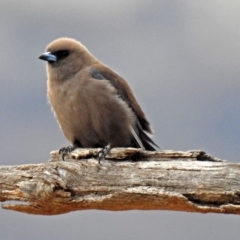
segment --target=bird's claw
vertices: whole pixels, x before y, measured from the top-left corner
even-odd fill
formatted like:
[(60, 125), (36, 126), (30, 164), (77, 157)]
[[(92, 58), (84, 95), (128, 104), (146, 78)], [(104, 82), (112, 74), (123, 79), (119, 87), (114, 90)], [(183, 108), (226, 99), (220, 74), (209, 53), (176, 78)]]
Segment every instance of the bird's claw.
[(63, 162), (65, 160), (65, 156), (75, 150), (77, 147), (73, 146), (69, 145), (71, 146), (64, 147), (59, 150), (59, 153), (62, 157)]
[(111, 149), (111, 145), (109, 144), (107, 145), (99, 151), (97, 155), (99, 164), (101, 164), (101, 160), (106, 158), (104, 157), (109, 153)]

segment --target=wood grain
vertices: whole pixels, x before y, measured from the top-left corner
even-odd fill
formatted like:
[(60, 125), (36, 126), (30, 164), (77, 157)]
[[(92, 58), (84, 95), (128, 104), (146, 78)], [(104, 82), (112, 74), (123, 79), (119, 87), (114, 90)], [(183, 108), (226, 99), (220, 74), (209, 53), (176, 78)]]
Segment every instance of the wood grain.
[(99, 165), (96, 156), (99, 149), (77, 149), (63, 161), (57, 151), (51, 153), (51, 161), (40, 164), (31, 164), (16, 166), (0, 166), (0, 201), (19, 201), (19, 204), (3, 204), (2, 208), (33, 214), (49, 215), (60, 214), (78, 210), (96, 209), (116, 211), (125, 210), (168, 210), (207, 213), (225, 213), (240, 214), (240, 164), (227, 162), (210, 156), (202, 151), (194, 151), (180, 152), (173, 151), (151, 152), (142, 151), (138, 149), (129, 148), (125, 149), (112, 149), (110, 154)]

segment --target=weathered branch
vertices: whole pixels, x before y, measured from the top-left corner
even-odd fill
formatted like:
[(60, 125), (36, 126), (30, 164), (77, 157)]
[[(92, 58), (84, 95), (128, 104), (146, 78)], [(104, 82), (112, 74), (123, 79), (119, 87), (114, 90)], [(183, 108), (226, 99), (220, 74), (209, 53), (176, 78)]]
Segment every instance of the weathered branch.
[(25, 204), (4, 204), (3, 208), (34, 214), (50, 215), (64, 213), (77, 210), (90, 209), (115, 210), (131, 210), (135, 209), (146, 210), (172, 210), (207, 213), (207, 212), (240, 214), (240, 164), (228, 163), (212, 157), (200, 151), (176, 152), (172, 151), (154, 152), (145, 152), (138, 149), (127, 148), (129, 149), (112, 149), (108, 157), (113, 160), (103, 160), (100, 165), (95, 158), (98, 149), (87, 149), (77, 150), (68, 156), (70, 159), (62, 161), (57, 152), (51, 152), (51, 161), (47, 163), (16, 166), (0, 166), (0, 201), (7, 201), (12, 200), (26, 202)]

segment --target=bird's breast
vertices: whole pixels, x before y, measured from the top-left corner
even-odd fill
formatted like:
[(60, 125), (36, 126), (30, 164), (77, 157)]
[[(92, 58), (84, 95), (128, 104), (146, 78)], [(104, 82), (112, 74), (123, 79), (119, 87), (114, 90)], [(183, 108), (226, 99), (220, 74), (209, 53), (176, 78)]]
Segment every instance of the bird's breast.
[(74, 84), (70, 81), (69, 81), (59, 85), (53, 84), (49, 84), (48, 89), (48, 97), (55, 115), (58, 121), (60, 126), (66, 137), (70, 142), (73, 142), (75, 137), (81, 133), (79, 132), (84, 132), (83, 129), (90, 128), (89, 123), (90, 123), (89, 119), (89, 115), (87, 107), (87, 103), (84, 98), (84, 94), (81, 94), (81, 89), (78, 84)]

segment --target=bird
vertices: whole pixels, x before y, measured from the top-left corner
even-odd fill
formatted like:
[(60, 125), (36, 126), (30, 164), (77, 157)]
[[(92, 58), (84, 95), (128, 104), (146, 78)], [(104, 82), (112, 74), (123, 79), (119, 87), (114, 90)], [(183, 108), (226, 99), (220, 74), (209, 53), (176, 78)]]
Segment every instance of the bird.
[(40, 55), (39, 59), (47, 61), (47, 96), (55, 116), (64, 135), (71, 144), (70, 146), (61, 148), (59, 152), (63, 157), (77, 148), (101, 148), (98, 154), (98, 160), (104, 159), (111, 149), (115, 147), (131, 147), (140, 148), (150, 151), (155, 151), (158, 146), (148, 135), (153, 133), (152, 129), (130, 86), (125, 79), (120, 76), (117, 72), (113, 70), (93, 56), (83, 44), (72, 38), (63, 37), (52, 41), (46, 48), (46, 52)]

